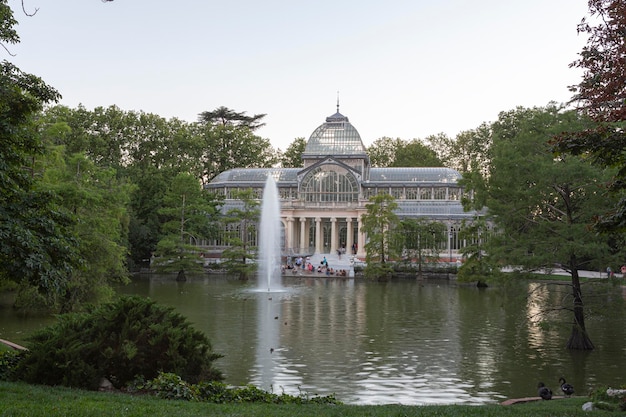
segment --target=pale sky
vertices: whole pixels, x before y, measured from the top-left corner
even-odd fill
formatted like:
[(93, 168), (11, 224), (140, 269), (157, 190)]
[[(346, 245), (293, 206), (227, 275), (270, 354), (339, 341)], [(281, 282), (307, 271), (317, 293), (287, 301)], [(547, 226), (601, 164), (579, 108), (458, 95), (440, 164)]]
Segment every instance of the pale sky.
[(576, 26), (588, 12), (587, 0), (348, 0), (343, 1), (219, 0), (116, 0), (108, 4), (97, 0), (24, 0), (27, 11), (39, 10), (33, 18), (24, 16), (19, 0), (9, 0), (19, 24), (20, 45), (8, 45), (15, 58), (0, 50), (1, 55), (25, 71), (39, 76), (63, 95), (61, 103), (74, 108), (82, 103), (86, 108), (115, 105), (124, 110), (142, 111), (193, 122), (201, 112), (224, 106), (249, 115), (265, 113), (266, 126), (256, 132), (284, 151), (296, 137), (307, 137), (335, 111), (338, 91), (341, 111), (358, 130), (366, 147), (382, 136), (409, 140), (443, 132), (454, 138), (458, 133), (497, 119), (498, 113), (520, 106), (545, 106), (549, 101), (566, 102), (572, 97), (567, 87), (580, 82), (581, 71), (569, 67), (586, 43), (586, 36), (577, 34)]

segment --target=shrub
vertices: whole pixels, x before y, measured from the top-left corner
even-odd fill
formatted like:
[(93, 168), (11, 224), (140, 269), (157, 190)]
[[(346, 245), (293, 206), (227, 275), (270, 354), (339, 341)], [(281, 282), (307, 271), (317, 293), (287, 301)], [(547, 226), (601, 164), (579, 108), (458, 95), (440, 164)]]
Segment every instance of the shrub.
[(60, 385), (92, 389), (97, 389), (102, 378), (108, 378), (116, 388), (121, 388), (140, 375), (146, 379), (154, 378), (161, 372), (175, 373), (185, 380), (193, 383), (222, 379), (221, 373), (213, 367), (213, 362), (222, 356), (213, 352), (209, 341), (204, 334), (194, 329), (186, 319), (172, 308), (161, 306), (148, 299), (135, 296), (121, 298), (114, 302), (100, 306), (89, 313), (72, 313), (60, 315), (55, 323), (33, 334), (29, 339), (31, 345), (23, 360), (19, 363), (20, 378), (27, 382), (51, 385)]
[(334, 395), (328, 396), (309, 396), (302, 393), (296, 397), (285, 393), (279, 394), (265, 391), (252, 385), (248, 385), (240, 387), (231, 387), (219, 381), (201, 382), (197, 384), (188, 383), (175, 374), (167, 373), (160, 373), (157, 377), (147, 382), (141, 378), (137, 379), (128, 387), (128, 391), (135, 393), (152, 394), (162, 399), (196, 401), (221, 404), (246, 403), (287, 404), (305, 404), (309, 403), (326, 404), (341, 404)]
[(20, 359), (23, 355), (22, 351), (0, 349), (0, 380), (4, 380), (6, 381), (15, 379), (15, 371)]

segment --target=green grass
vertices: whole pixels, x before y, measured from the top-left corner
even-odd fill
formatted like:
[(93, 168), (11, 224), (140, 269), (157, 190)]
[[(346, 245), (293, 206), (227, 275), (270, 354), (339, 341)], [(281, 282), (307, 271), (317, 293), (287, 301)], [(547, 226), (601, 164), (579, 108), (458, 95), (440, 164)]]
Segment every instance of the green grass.
[[(583, 397), (537, 402), (507, 406), (496, 405), (472, 406), (412, 406), (390, 405), (379, 406), (296, 404), (273, 405), (267, 404), (214, 404), (168, 400), (162, 400), (147, 396), (133, 396), (124, 394), (91, 392), (65, 388), (37, 386), (20, 383), (0, 382), (0, 416), (30, 417), (83, 416), (87, 417), (116, 416), (185, 417), (200, 416), (249, 417), (261, 416), (286, 417), (313, 416), (342, 417), (371, 417), (384, 416), (401, 417), (424, 416), (462, 416), (525, 417), (548, 416), (555, 417), (564, 416), (573, 417), (591, 415), (582, 411), (582, 404), (589, 400)], [(594, 411), (593, 416), (623, 415), (623, 413), (612, 413), (604, 411)]]

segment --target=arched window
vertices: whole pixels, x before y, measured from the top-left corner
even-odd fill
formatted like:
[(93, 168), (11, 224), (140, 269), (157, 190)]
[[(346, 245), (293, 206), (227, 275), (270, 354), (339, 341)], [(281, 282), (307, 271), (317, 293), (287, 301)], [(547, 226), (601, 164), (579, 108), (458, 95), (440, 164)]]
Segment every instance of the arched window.
[(317, 168), (308, 173), (302, 181), (300, 187), (301, 198), (306, 202), (354, 202), (358, 201), (358, 184), (355, 177), (351, 173), (340, 167), (326, 166)]

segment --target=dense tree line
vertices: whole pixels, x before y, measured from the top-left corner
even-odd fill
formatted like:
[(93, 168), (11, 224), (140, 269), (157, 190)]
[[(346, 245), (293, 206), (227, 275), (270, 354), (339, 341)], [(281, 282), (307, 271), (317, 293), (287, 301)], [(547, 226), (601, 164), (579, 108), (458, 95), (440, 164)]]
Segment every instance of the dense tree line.
[[(250, 116), (224, 107), (200, 113), (197, 121), (191, 122), (109, 106), (92, 109), (55, 105), (61, 94), (34, 75), (24, 73), (9, 62), (2, 61), (0, 75), (0, 280), (19, 288), (18, 304), (68, 311), (86, 301), (98, 300), (111, 293), (111, 284), (126, 280), (128, 271), (156, 254), (169, 259), (162, 268), (181, 271), (195, 268), (193, 243), (216, 235), (217, 229), (209, 226), (219, 217), (220, 199), (203, 191), (203, 186), (221, 172), (233, 168), (282, 166), (301, 167), (306, 140), (297, 137), (283, 153), (254, 132), (263, 124), (263, 114)], [(584, 324), (582, 291), (577, 271), (623, 260), (623, 242), (618, 235), (595, 233), (594, 224), (604, 231), (620, 231), (626, 223), (624, 136), (624, 29), (626, 25), (626, 9), (620, 1), (590, 0), (590, 13), (597, 25), (582, 21), (579, 31), (590, 35), (589, 43), (573, 66), (586, 70), (581, 84), (573, 88), (577, 112), (552, 103), (542, 108), (518, 108), (500, 113), (498, 120), (458, 134), (454, 139), (440, 133), (421, 140), (379, 138), (367, 149), (373, 167), (447, 166), (461, 171), (467, 190), (464, 202), (468, 208), (485, 209), (496, 230), (491, 240), (466, 237), (481, 244), (479, 248), (470, 247), (476, 257), (467, 267), (482, 273), (502, 264), (518, 265), (528, 270), (557, 265), (571, 272), (574, 325), (569, 347), (592, 348)], [(392, 231), (413, 230), (416, 237), (423, 226), (399, 221), (392, 216), (393, 200), (371, 201), (364, 227), (372, 235), (367, 253), (372, 265), (379, 263), (378, 272), (388, 273), (387, 260), (412, 251), (423, 251), (422, 242), (395, 238)], [(232, 246), (227, 259), (240, 264), (239, 275), (249, 275), (250, 235), (256, 209), (252, 204), (242, 212), (230, 212), (223, 219), (231, 231), (223, 236)], [(5, 0), (0, 0), (0, 45), (19, 42), (12, 11)], [(467, 232), (484, 233), (484, 227), (466, 227)]]

